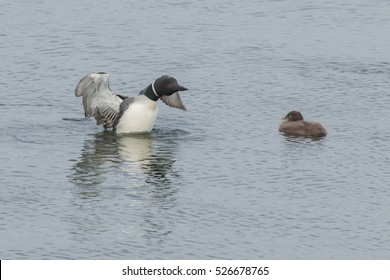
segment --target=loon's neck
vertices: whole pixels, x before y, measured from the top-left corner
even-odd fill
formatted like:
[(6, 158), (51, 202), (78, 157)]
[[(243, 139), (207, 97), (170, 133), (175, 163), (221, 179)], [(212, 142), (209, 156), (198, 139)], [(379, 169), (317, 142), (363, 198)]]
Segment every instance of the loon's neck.
[(143, 94), (151, 100), (154, 101), (156, 101), (160, 98), (156, 92), (154, 86), (154, 82), (151, 84), (145, 89)]

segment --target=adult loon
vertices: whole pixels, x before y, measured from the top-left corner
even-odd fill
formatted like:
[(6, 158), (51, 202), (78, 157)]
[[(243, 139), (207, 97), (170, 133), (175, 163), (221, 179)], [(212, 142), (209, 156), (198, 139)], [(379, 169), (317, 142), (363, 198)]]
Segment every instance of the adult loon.
[(102, 72), (89, 74), (80, 80), (75, 91), (75, 95), (83, 98), (83, 102), (85, 117), (94, 117), (98, 125), (102, 125), (106, 128), (111, 128), (118, 133), (127, 133), (150, 132), (154, 125), (158, 112), (158, 106), (157, 101), (160, 99), (169, 106), (180, 109), (186, 110), (178, 92), (187, 90), (188, 89), (178, 84), (177, 80), (173, 77), (168, 75), (164, 75), (158, 78), (150, 84), (135, 97), (128, 97), (116, 94), (111, 91), (109, 85), (109, 74)]

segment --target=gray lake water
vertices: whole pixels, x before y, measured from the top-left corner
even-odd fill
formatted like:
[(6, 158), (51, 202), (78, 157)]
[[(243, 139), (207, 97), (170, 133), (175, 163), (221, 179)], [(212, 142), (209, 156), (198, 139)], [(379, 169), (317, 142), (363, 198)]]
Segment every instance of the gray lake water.
[[(0, 258), (5, 259), (390, 259), (390, 2), (386, 0), (324, 1), (209, 0), (205, 1), (131, 1), (127, 0), (111, 1), (40, 1), (0, 0), (0, 87), (0, 144)], [(95, 125), (94, 120), (84, 120), (81, 99), (74, 96), (75, 86), (84, 75), (98, 71), (110, 72), (111, 90), (123, 95), (135, 95), (161, 74), (170, 74), (191, 90), (181, 93), (188, 112), (170, 108), (160, 102), (159, 117), (151, 134), (118, 136)], [(292, 109), (300, 110), (306, 119), (320, 121), (328, 131), (327, 138), (315, 139), (285, 137), (277, 131), (282, 117)]]

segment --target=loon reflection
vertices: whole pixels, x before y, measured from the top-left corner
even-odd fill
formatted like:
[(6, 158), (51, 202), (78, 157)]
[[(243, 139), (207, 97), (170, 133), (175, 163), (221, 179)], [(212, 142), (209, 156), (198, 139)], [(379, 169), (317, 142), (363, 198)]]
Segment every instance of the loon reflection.
[(155, 151), (154, 148), (153, 137), (149, 134), (128, 136), (127, 137), (121, 136), (118, 137), (118, 151), (121, 158), (130, 168), (129, 171), (133, 173), (135, 169), (141, 170), (145, 174), (151, 177), (146, 179), (151, 179), (165, 181), (167, 173), (171, 170), (172, 166), (175, 161), (173, 158), (173, 147), (167, 143), (163, 146), (161, 150)]
[(70, 178), (71, 182), (82, 189), (78, 192), (88, 192), (88, 197), (93, 196), (97, 186), (103, 185), (112, 186), (152, 185), (157, 188), (153, 191), (158, 196), (169, 196), (172, 190), (162, 191), (170, 188), (171, 182), (171, 178), (179, 175), (172, 170), (177, 144), (174, 140), (160, 138), (157, 142), (150, 133), (143, 134), (123, 135), (118, 135), (109, 131), (96, 134), (93, 138), (85, 141), (81, 154), (81, 158), (73, 167), (73, 172)]

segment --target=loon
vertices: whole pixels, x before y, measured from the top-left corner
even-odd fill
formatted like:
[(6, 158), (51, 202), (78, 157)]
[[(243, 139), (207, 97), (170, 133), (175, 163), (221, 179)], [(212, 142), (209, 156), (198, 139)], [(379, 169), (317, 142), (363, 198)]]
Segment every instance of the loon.
[(287, 134), (296, 136), (317, 137), (322, 137), (327, 135), (327, 131), (325, 129), (321, 124), (317, 122), (313, 122), (305, 121), (301, 113), (297, 111), (291, 111), (283, 118), (284, 120), (279, 127), (279, 131)]
[(111, 128), (117, 133), (133, 133), (150, 132), (154, 125), (158, 112), (158, 106), (157, 101), (160, 99), (169, 106), (183, 110), (187, 110), (182, 102), (178, 91), (184, 91), (188, 89), (178, 84), (177, 80), (173, 77), (168, 75), (164, 75), (156, 79), (143, 90), (136, 97), (128, 97), (113, 93), (110, 89), (109, 84), (109, 74), (104, 72), (98, 72), (89, 74), (80, 80), (75, 90), (75, 96), (82, 97), (83, 102), (85, 117), (95, 117), (97, 125), (103, 125), (104, 129)]

